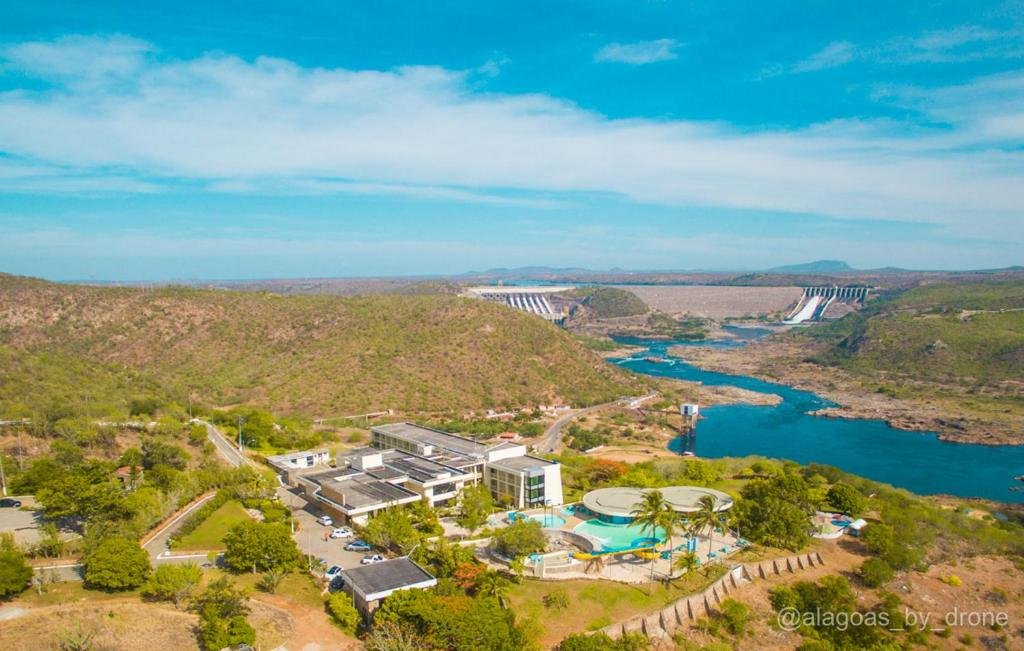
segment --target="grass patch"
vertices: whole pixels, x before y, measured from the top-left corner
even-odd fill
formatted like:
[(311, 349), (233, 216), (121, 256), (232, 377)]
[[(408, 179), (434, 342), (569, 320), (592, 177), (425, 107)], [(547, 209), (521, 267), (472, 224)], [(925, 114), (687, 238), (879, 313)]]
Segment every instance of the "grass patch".
[(235, 524), (252, 520), (238, 500), (230, 500), (214, 512), (192, 532), (182, 538), (175, 548), (176, 551), (194, 551), (223, 550), (224, 546), (221, 540)]
[[(715, 566), (710, 575), (706, 576), (701, 572), (693, 572), (667, 585), (656, 582), (650, 595), (647, 584), (633, 585), (604, 580), (576, 580), (543, 582), (529, 579), (512, 587), (509, 596), (510, 605), (519, 616), (533, 621), (542, 632), (540, 642), (544, 648), (551, 647), (569, 634), (599, 629), (639, 614), (655, 611), (674, 601), (703, 589), (727, 570), (721, 566)], [(564, 590), (568, 597), (568, 607), (557, 612), (544, 607), (545, 596), (557, 590)]]

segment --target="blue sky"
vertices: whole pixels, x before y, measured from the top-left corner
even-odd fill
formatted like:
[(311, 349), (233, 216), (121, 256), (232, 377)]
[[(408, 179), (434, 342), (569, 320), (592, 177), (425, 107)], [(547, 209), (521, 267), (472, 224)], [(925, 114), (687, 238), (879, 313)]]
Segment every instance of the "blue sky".
[(989, 268), (1024, 262), (1024, 2), (701, 3), (695, 2), (344, 3), (174, 2), (0, 2), (0, 271), (63, 279), (166, 279), (455, 273), (498, 266), (540, 265), (646, 269), (751, 269), (822, 258), (843, 259), (858, 267)]

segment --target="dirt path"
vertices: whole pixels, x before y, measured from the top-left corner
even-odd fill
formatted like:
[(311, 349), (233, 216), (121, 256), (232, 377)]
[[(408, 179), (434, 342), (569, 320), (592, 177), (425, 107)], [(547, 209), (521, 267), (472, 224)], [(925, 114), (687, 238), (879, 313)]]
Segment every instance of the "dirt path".
[(291, 636), (277, 648), (289, 651), (327, 651), (361, 649), (364, 645), (358, 640), (348, 636), (330, 622), (327, 613), (320, 609), (315, 609), (293, 603), (277, 595), (259, 594), (251, 598), (285, 613), (292, 619), (293, 629)]

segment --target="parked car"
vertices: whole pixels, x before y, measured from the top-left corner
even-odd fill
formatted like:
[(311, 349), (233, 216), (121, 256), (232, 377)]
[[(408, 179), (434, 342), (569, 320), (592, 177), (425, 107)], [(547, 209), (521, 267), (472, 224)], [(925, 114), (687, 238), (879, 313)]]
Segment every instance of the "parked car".
[(343, 548), (347, 551), (362, 552), (368, 552), (372, 550), (372, 546), (364, 541), (360, 540), (355, 540), (350, 542)]
[(336, 577), (338, 577), (343, 568), (337, 565), (333, 565), (326, 571), (324, 576), (329, 580), (332, 580)]
[(329, 537), (333, 539), (350, 538), (354, 536), (353, 531), (347, 527), (340, 528), (334, 528)]
[(333, 526), (333, 521), (331, 516), (324, 515), (317, 518), (316, 522), (324, 526)]
[(374, 554), (366, 556), (360, 560), (361, 564), (366, 565), (378, 563), (382, 562), (386, 560), (382, 555), (378, 554)]
[(328, 592), (336, 592), (344, 589), (345, 582), (343, 575), (339, 574), (329, 581), (328, 588)]
[(0, 499), (0, 507), (15, 508), (20, 508), (22, 505), (21, 501), (14, 499), (8, 498)]

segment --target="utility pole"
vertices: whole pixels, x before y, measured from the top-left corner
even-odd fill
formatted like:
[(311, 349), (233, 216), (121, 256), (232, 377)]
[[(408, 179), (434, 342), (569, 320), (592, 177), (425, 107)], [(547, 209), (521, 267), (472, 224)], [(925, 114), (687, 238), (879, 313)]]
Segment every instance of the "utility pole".
[(243, 451), (243, 447), (242, 428), (244, 420), (242, 416), (238, 416), (237, 420), (238, 428), (238, 444), (239, 452), (242, 453)]
[(7, 497), (7, 492), (6, 481), (4, 472), (2, 456), (2, 452), (0, 452), (0, 489), (2, 492), (3, 497)]

